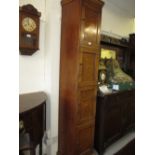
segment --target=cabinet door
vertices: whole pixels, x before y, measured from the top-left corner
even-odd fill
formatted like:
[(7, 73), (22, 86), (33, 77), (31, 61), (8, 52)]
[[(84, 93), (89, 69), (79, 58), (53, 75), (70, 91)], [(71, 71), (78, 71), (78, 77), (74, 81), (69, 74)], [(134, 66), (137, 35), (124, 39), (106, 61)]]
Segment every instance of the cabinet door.
[(134, 112), (135, 112), (134, 108), (135, 110), (134, 105), (134, 91), (127, 91), (120, 93), (118, 96), (118, 102), (119, 102), (121, 106), (122, 116), (122, 132), (127, 131), (125, 130), (133, 126), (134, 124)]
[(79, 124), (84, 123), (88, 121), (94, 120), (95, 119), (96, 107), (96, 87), (83, 87), (85, 88), (80, 88), (79, 91), (79, 95), (78, 110), (78, 122)]
[(105, 142), (107, 142), (115, 138), (120, 135), (121, 129), (121, 109), (119, 104), (118, 104), (116, 95), (112, 94), (114, 95), (108, 96), (106, 96), (104, 101), (105, 101), (104, 114), (104, 138)]
[(99, 46), (99, 34), (100, 28), (99, 30), (100, 24), (100, 12), (97, 11), (99, 10), (95, 10), (93, 6), (92, 8), (91, 5), (88, 5), (84, 3), (83, 7), (82, 8), (81, 31), (81, 44), (88, 47), (94, 48), (98, 48)]
[(135, 96), (134, 91), (130, 91), (132, 92), (128, 95), (130, 95), (128, 102), (127, 109), (128, 107), (127, 112), (127, 128), (133, 127), (135, 123)]
[(83, 48), (82, 50), (81, 48), (80, 56), (79, 77), (79, 82), (81, 86), (96, 85), (97, 87), (97, 81), (98, 69), (99, 53), (98, 51), (92, 50), (93, 51), (86, 49), (88, 48)]
[(77, 141), (78, 151), (78, 155), (91, 155), (93, 154), (89, 152), (91, 152), (91, 148), (93, 147), (94, 135), (94, 123), (89, 123), (87, 124), (86, 124), (78, 126), (78, 130)]

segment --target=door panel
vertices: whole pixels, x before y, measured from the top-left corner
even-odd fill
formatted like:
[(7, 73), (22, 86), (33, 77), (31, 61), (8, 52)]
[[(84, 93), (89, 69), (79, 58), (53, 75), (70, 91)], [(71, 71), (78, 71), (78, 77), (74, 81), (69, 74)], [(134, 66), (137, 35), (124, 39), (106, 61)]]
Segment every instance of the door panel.
[(78, 137), (77, 135), (78, 139), (78, 150), (79, 154), (85, 151), (90, 149), (93, 145), (93, 140), (94, 128), (92, 124), (89, 125), (84, 127), (84, 126), (78, 129)]
[(99, 21), (100, 17), (100, 14), (96, 11), (94, 10), (90, 7), (85, 4), (82, 9), (82, 14), (81, 31), (81, 43), (86, 46), (94, 48), (99, 46), (99, 42), (98, 38), (99, 40), (98, 34), (99, 36), (99, 29), (98, 25), (101, 25), (99, 24), (100, 20)]
[(81, 123), (85, 121), (94, 119), (95, 118), (96, 106), (96, 87), (84, 87), (86, 88), (81, 88), (79, 92), (79, 97), (78, 112), (78, 123)]
[(98, 70), (98, 66), (99, 54), (95, 52), (88, 52), (87, 49), (83, 49), (81, 52), (81, 59), (79, 71), (79, 82), (83, 85), (97, 85), (97, 80)]
[(104, 118), (104, 135), (105, 141), (107, 141), (119, 135), (121, 131), (121, 111), (120, 104), (118, 104), (117, 99), (117, 98), (114, 94), (113, 97), (109, 97), (108, 99), (108, 96), (105, 100), (106, 104), (106, 107), (103, 112)]

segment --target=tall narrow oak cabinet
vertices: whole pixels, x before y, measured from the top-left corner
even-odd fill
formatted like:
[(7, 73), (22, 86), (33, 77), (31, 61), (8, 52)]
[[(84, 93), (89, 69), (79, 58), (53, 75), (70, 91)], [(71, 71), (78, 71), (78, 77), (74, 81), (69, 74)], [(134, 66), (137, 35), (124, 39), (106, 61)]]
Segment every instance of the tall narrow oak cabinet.
[(58, 155), (92, 155), (93, 153), (94, 130), (95, 122), (96, 100), (97, 87), (98, 73), (98, 66), (100, 47), (100, 34), (101, 14), (101, 10), (104, 3), (100, 0), (61, 0), (62, 10), (61, 33), (61, 47), (60, 70), (60, 82), (59, 115), (59, 134), (58, 151)]

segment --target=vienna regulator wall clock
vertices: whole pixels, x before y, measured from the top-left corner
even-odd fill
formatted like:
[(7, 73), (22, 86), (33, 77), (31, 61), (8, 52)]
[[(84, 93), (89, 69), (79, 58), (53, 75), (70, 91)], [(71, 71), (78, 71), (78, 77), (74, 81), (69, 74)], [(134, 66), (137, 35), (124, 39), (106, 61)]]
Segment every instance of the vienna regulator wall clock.
[(26, 5), (25, 5), (19, 8), (19, 48), (20, 54), (25, 55), (31, 55), (39, 49), (39, 35), (40, 19), (41, 13), (37, 11), (37, 9), (33, 6), (30, 4)]

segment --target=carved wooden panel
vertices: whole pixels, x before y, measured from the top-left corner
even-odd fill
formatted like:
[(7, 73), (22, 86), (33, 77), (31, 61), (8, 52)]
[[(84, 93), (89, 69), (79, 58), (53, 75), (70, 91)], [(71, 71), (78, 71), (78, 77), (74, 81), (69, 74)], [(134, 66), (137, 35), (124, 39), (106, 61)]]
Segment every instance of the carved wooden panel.
[(80, 71), (79, 70), (80, 74), (79, 79), (81, 84), (90, 85), (96, 85), (97, 83), (98, 66), (98, 64), (99, 54), (95, 52), (88, 52), (87, 50), (83, 50), (81, 53), (81, 58)]
[(78, 118), (79, 122), (80, 123), (84, 121), (89, 120), (95, 118), (96, 104), (96, 88), (92, 87), (88, 87), (80, 89), (79, 96), (78, 114)]
[(83, 65), (82, 76), (82, 80), (85, 81), (94, 81), (95, 79), (95, 73), (94, 75), (95, 68), (95, 64), (96, 58), (95, 60), (96, 56), (95, 58), (94, 54), (90, 53), (83, 53)]
[(105, 129), (105, 140), (109, 139), (109, 137), (112, 137), (120, 133), (121, 131), (121, 111), (120, 104), (118, 104), (117, 99), (117, 95), (113, 95), (113, 99), (112, 97), (110, 98), (106, 96), (105, 97), (105, 102), (109, 104), (106, 104), (106, 106), (104, 110), (104, 120), (106, 125), (104, 129)]
[(84, 151), (89, 151), (89, 150), (93, 145), (93, 141), (94, 137), (93, 139), (94, 132), (94, 128), (92, 124), (89, 125), (84, 127), (84, 126), (79, 128), (78, 133), (78, 150), (79, 154), (83, 152)]

